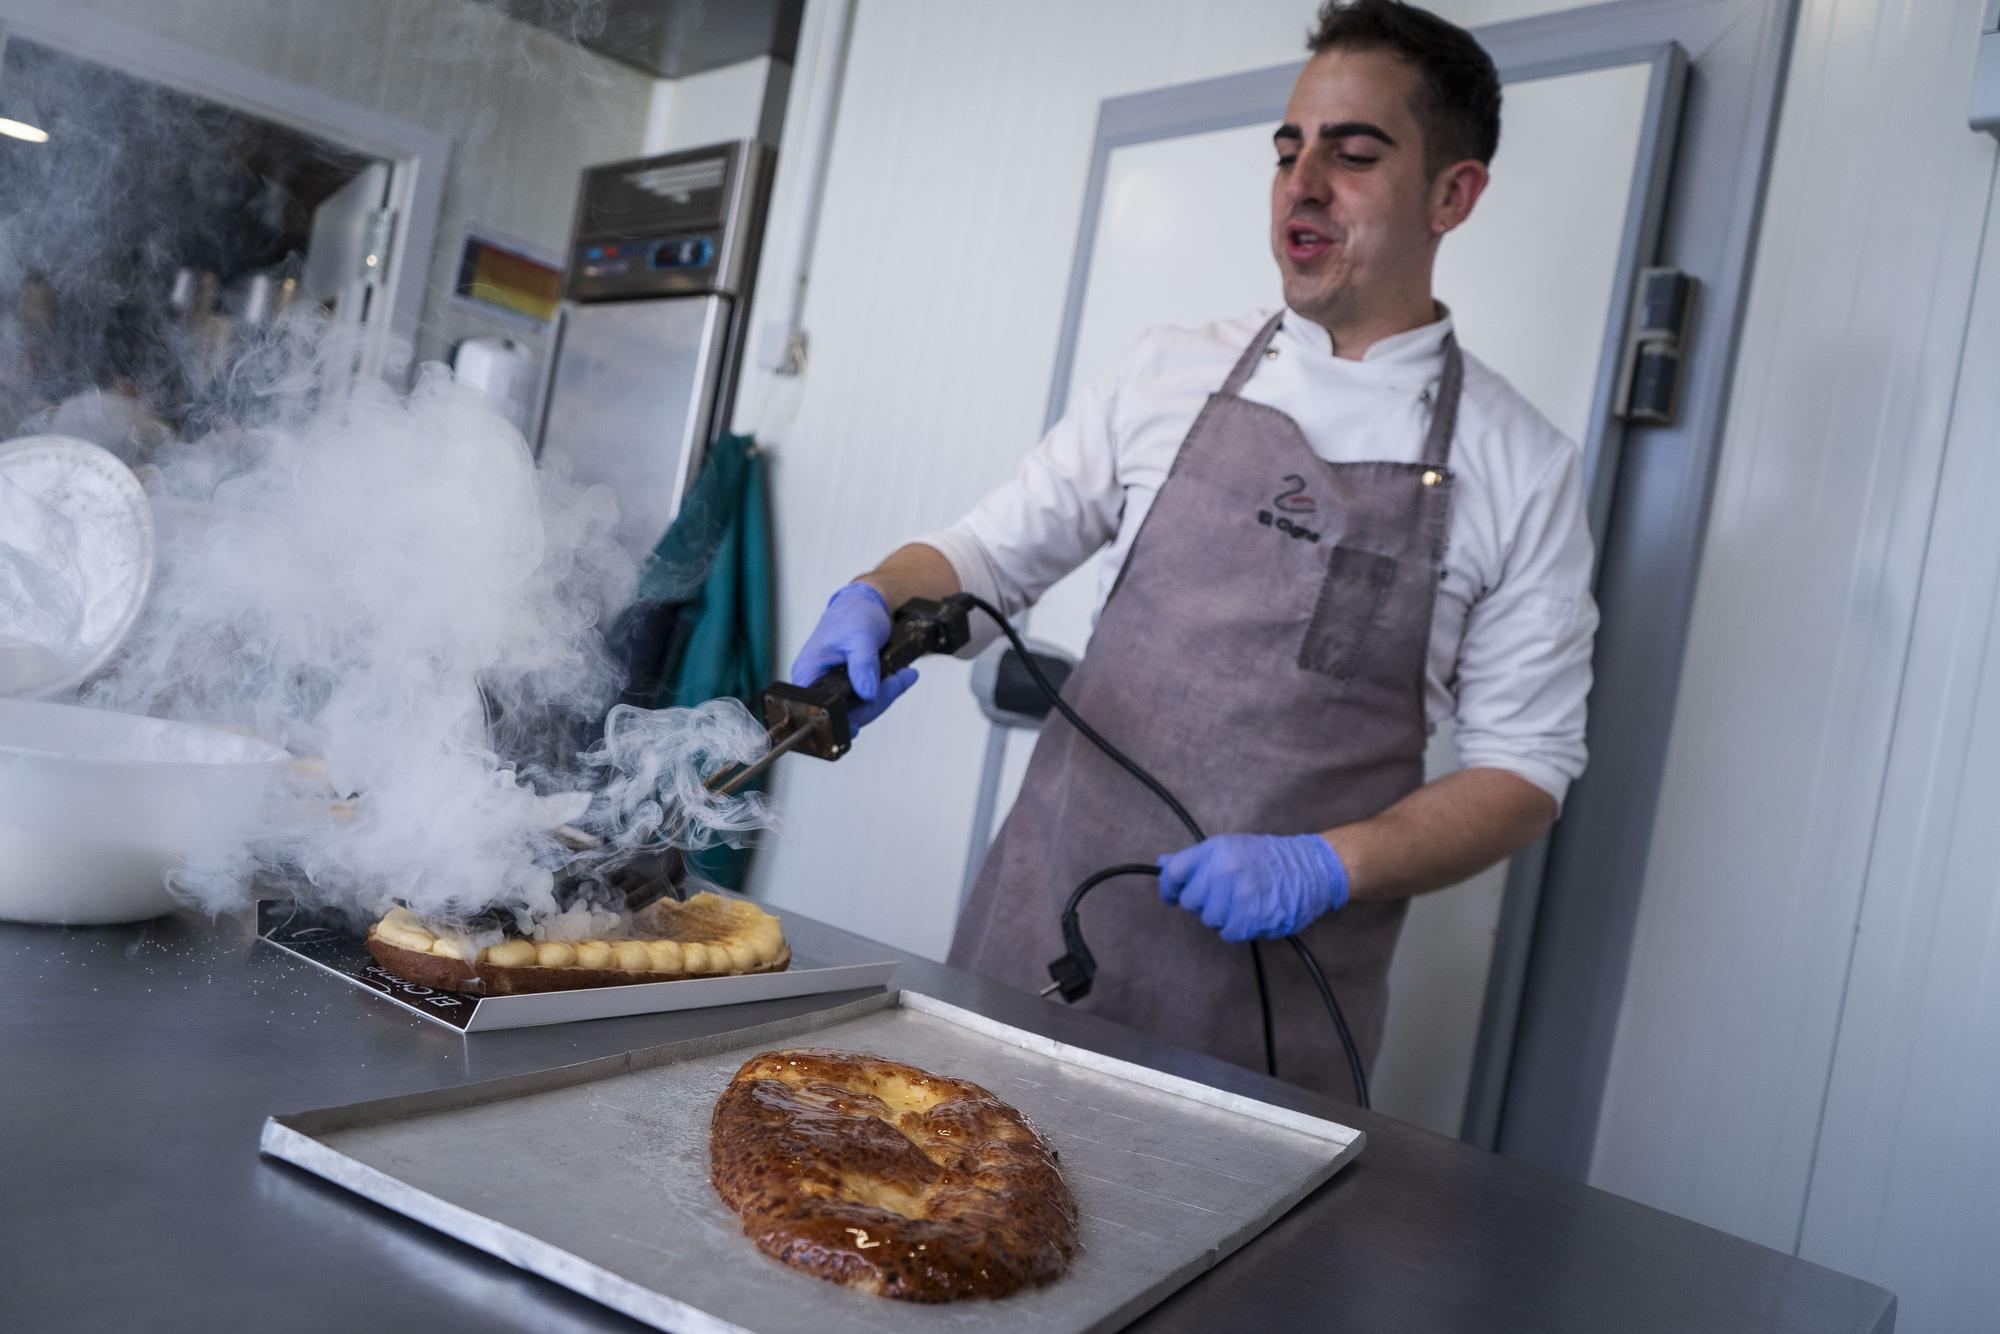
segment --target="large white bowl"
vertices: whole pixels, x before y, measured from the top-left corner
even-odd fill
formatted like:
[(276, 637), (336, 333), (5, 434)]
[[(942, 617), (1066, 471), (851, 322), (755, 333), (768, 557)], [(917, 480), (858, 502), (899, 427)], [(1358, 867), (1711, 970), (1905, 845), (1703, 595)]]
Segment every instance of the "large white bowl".
[(67, 692), (110, 660), (136, 622), (153, 580), (156, 540), (151, 507), (140, 480), (115, 455), (94, 443), (58, 435), (39, 435), (0, 444), (0, 543), (35, 568), (74, 601), (78, 618), (69, 643), (36, 642), (61, 618), (58, 608), (15, 606), (0, 605), (0, 696), (45, 697)]
[(0, 699), (0, 920), (54, 924), (104, 924), (146, 920), (177, 906), (165, 885), (168, 871), (188, 861), (223, 857), (253, 835), (288, 770), (289, 753), (267, 742), (217, 729), (71, 705)]

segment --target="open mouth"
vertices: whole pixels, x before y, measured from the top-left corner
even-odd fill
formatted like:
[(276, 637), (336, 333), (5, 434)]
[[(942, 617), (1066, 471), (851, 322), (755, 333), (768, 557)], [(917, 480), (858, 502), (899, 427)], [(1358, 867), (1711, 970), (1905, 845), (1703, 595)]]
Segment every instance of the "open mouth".
[(1289, 223), (1284, 230), (1286, 256), (1295, 263), (1306, 263), (1315, 259), (1333, 247), (1334, 243), (1329, 235), (1312, 227), (1296, 223)]

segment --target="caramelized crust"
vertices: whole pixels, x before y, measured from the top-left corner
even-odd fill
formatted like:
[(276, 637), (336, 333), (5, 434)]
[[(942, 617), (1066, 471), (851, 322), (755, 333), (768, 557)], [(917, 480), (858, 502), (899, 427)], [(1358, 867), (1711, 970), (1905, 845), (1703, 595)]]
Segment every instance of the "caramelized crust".
[(921, 1302), (1000, 1296), (1060, 1278), (1077, 1248), (1075, 1207), (1052, 1150), (1019, 1112), (979, 1086), (873, 1056), (814, 1047), (758, 1054), (742, 1066), (717, 1102), (710, 1131), (713, 1182), (760, 1250), (796, 1268), (882, 1296)]

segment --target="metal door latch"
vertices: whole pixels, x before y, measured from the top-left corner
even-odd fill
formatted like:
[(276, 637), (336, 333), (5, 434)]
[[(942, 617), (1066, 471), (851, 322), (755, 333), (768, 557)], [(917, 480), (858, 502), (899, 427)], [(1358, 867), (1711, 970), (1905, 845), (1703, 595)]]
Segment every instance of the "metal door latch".
[(365, 221), (363, 250), (359, 277), (371, 287), (379, 287), (385, 279), (396, 222), (396, 210), (390, 206), (370, 210)]
[(1622, 358), (1616, 415), (1625, 422), (1650, 425), (1672, 424), (1678, 405), (1684, 347), (1698, 280), (1678, 269), (1650, 268), (1641, 271), (1638, 292)]

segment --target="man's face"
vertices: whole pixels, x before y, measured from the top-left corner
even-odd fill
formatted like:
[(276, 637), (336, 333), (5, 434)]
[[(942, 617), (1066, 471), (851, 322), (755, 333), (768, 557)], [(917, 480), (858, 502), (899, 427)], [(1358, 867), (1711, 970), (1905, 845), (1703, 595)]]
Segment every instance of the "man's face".
[(1416, 68), (1387, 51), (1334, 49), (1312, 57), (1298, 79), (1273, 142), (1278, 155), (1271, 197), (1271, 239), (1288, 306), (1328, 329), (1377, 316), (1382, 308), (1407, 300), (1412, 289), (1426, 295), (1435, 234), (1421, 129), (1412, 108), (1421, 77)]

